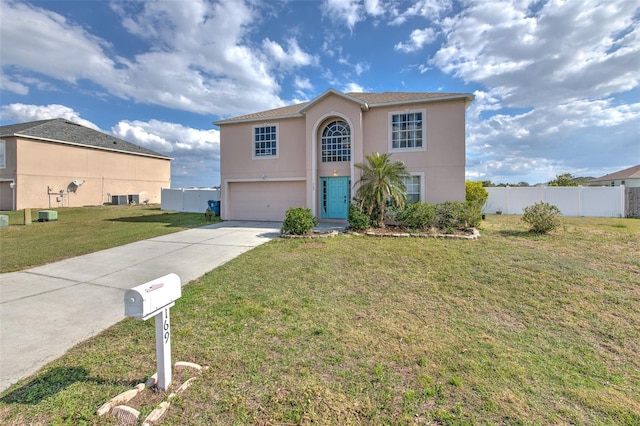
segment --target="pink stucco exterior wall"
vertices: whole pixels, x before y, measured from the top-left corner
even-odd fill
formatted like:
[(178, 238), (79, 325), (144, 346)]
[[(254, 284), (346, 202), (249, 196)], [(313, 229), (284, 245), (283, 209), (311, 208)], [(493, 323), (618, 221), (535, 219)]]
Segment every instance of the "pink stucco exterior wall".
[[(319, 195), (318, 188), (320, 178), (331, 176), (351, 176), (352, 194), (357, 190), (358, 171), (353, 164), (365, 161), (365, 156), (373, 152), (388, 152), (390, 148), (390, 114), (413, 110), (423, 110), (426, 130), (426, 148), (404, 152), (393, 152), (391, 159), (404, 161), (409, 172), (421, 176), (421, 200), (426, 202), (463, 201), (465, 197), (465, 111), (469, 100), (460, 99), (363, 108), (361, 104), (344, 96), (331, 93), (314, 101), (303, 109), (303, 115), (293, 118), (267, 119), (236, 123), (227, 122), (220, 126), (221, 138), (222, 219), (234, 219), (234, 198), (229, 195), (234, 182), (257, 183), (291, 181), (303, 182), (306, 194), (306, 205), (318, 216)], [(351, 128), (351, 161), (326, 163), (320, 161), (320, 141), (321, 131), (328, 122), (337, 119), (345, 120)], [(278, 125), (278, 158), (254, 159), (252, 136), (254, 126)], [(278, 193), (283, 187), (260, 185), (263, 191), (273, 190), (274, 199), (287, 198)], [(256, 219), (283, 221), (284, 217), (262, 217), (260, 207), (256, 205)], [(248, 203), (243, 201), (245, 212)]]
[[(99, 205), (111, 201), (109, 195), (139, 195), (140, 202), (160, 203), (161, 188), (170, 186), (170, 159), (165, 159), (90, 148), (65, 144), (20, 138), (5, 138), (7, 150), (6, 168), (0, 170), (0, 179), (15, 179), (15, 209)], [(6, 180), (0, 188), (1, 209), (10, 210), (14, 195)], [(74, 180), (83, 181), (75, 193), (66, 191), (69, 185)], [(53, 192), (63, 191), (64, 196), (48, 195), (47, 187)]]

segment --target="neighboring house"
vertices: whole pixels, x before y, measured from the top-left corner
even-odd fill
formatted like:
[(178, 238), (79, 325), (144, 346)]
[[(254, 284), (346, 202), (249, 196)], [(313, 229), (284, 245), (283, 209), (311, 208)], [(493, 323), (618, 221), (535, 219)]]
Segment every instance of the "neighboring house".
[(171, 158), (106, 134), (63, 119), (54, 119), (0, 126), (0, 210), (19, 210), (25, 208), (47, 208), (92, 205), (100, 205), (114, 201), (120, 204), (131, 202), (160, 203), (161, 187), (170, 187), (170, 164)]
[(619, 186), (624, 185), (629, 188), (634, 187), (640, 187), (640, 164), (632, 167), (588, 181), (590, 186)]
[(403, 161), (412, 177), (406, 181), (409, 200), (436, 203), (447, 201), (463, 201), (465, 197), (465, 112), (475, 96), (465, 93), (417, 93), (413, 92), (345, 93), (330, 89), (309, 102), (217, 121), (221, 134), (221, 217), (227, 220), (250, 220), (283, 221), (288, 207), (308, 207), (318, 219), (347, 219), (348, 206), (360, 176), (353, 164), (365, 162), (365, 156), (373, 152), (392, 152), (391, 161)]

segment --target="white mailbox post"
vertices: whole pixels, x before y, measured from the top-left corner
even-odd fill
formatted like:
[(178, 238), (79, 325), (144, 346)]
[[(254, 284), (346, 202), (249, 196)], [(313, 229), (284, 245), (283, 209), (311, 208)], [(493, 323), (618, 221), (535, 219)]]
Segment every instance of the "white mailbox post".
[(169, 308), (175, 305), (175, 300), (181, 297), (181, 281), (177, 274), (172, 273), (125, 291), (124, 297), (125, 315), (144, 320), (155, 317), (156, 352), (158, 381), (157, 386), (161, 389), (166, 391), (171, 383), (171, 337)]

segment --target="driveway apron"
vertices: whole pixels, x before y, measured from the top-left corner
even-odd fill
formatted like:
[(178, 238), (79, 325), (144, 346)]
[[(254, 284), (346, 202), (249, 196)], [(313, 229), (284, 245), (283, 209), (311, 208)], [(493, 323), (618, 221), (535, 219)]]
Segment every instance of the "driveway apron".
[(176, 273), (184, 285), (245, 252), (280, 235), (281, 223), (271, 222), (229, 221), (166, 235), (17, 272), (0, 275), (0, 392), (25, 377), (34, 373), (47, 363), (59, 357), (79, 342), (95, 335), (124, 318), (124, 291), (169, 273)]

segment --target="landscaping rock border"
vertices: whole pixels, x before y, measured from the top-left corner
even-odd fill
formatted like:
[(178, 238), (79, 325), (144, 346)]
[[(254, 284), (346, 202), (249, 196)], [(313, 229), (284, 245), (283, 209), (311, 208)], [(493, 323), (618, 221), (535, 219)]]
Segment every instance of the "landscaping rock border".
[(337, 236), (340, 233), (336, 231), (324, 232), (315, 232), (307, 234), (302, 235), (286, 234), (281, 234), (281, 238), (294, 238), (292, 239), (301, 238), (329, 238)]
[(432, 238), (455, 239), (477, 240), (480, 236), (480, 232), (475, 228), (472, 228), (471, 233), (467, 235), (459, 234), (426, 233), (392, 232), (387, 232), (367, 231), (363, 233), (360, 233), (352, 231), (353, 235), (362, 235), (378, 237), (405, 238), (409, 237), (418, 238)]
[[(359, 232), (351, 230), (347, 230), (343, 233), (362, 236), (363, 235), (377, 237), (385, 237), (400, 238), (404, 237), (425, 238), (459, 239), (476, 240), (481, 236), (479, 231), (475, 228), (472, 228), (470, 234), (453, 234), (431, 233), (390, 232), (381, 232), (373, 230), (370, 230)], [(329, 238), (337, 236), (342, 233), (336, 231), (324, 232), (319, 232), (315, 231), (312, 233), (301, 235), (285, 234), (281, 234), (281, 238), (286, 238), (299, 239), (303, 238), (307, 239), (320, 238)]]
[[(145, 389), (149, 389), (156, 385), (157, 381), (157, 372), (144, 383), (140, 383), (130, 390), (125, 391), (106, 402), (95, 412), (99, 417), (109, 413), (118, 419), (118, 425), (137, 424), (140, 420), (140, 412), (134, 408), (124, 405), (140, 394)], [(143, 420), (142, 425), (147, 426), (160, 424), (170, 406), (170, 401), (189, 387), (195, 381), (197, 377), (191, 377), (183, 383), (173, 392), (168, 395), (167, 401), (163, 401)], [(210, 367), (202, 366), (191, 362), (179, 361), (174, 364), (175, 370), (192, 369), (199, 373)]]

